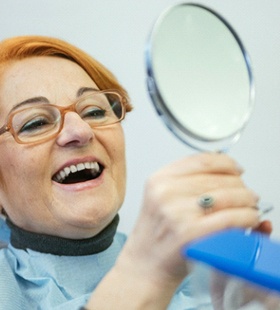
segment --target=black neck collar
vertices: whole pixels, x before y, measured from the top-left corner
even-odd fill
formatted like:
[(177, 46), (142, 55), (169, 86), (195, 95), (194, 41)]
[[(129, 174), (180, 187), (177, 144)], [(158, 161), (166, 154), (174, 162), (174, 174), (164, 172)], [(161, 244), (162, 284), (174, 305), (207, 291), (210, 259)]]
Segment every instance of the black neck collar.
[(29, 249), (39, 252), (52, 254), (57, 255), (74, 256), (78, 256), (95, 254), (101, 252), (105, 250), (112, 244), (114, 236), (116, 232), (119, 221), (119, 215), (117, 214), (111, 223), (98, 234), (96, 236), (86, 239), (77, 240), (75, 239), (70, 239), (54, 236), (29, 232), (25, 230), (18, 227), (14, 224), (7, 218), (7, 223), (11, 230), (11, 243), (13, 247), (24, 250)]

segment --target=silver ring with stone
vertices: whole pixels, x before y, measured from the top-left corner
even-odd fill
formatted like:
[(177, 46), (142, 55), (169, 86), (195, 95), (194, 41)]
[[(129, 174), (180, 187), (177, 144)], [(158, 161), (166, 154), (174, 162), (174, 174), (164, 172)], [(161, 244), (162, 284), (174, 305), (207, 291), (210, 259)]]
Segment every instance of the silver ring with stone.
[(215, 201), (213, 197), (209, 195), (204, 195), (200, 196), (198, 200), (198, 204), (204, 211), (208, 213), (213, 208)]

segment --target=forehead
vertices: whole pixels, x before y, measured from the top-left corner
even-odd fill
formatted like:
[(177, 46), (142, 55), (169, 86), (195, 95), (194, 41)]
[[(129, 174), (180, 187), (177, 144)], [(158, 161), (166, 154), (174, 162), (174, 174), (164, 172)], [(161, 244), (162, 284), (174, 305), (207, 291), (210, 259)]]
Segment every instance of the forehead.
[(59, 100), (64, 100), (66, 96), (69, 100), (73, 100), (76, 95), (77, 89), (88, 86), (98, 88), (94, 82), (90, 77), (80, 66), (75, 63), (65, 59), (56, 57), (34, 57), (12, 62), (3, 69), (0, 78), (0, 112), (2, 112), (0, 116), (6, 113), (16, 104), (29, 98), (36, 96), (44, 96), (52, 102), (56, 102)]

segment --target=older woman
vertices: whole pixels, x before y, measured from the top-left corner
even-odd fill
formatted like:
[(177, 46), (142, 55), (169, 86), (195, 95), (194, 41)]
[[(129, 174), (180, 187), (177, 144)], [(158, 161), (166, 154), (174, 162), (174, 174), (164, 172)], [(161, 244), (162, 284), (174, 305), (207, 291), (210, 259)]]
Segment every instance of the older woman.
[[(255, 206), (259, 197), (245, 187), (241, 179), (242, 170), (231, 158), (222, 154), (202, 154), (180, 160), (160, 170), (147, 181), (140, 214), (134, 230), (126, 242), (126, 237), (116, 231), (119, 218), (118, 212), (124, 200), (126, 173), (124, 133), (120, 122), (131, 109), (127, 94), (110, 72), (94, 59), (75, 47), (63, 41), (46, 37), (28, 36), (5, 40), (0, 45), (0, 206), (11, 230), (11, 243), (0, 253), (0, 301), (2, 309), (76, 309), (87, 304), (87, 309), (187, 309), (193, 306), (187, 289), (189, 268), (180, 254), (181, 247), (197, 237), (228, 227), (258, 227), (260, 224)], [(197, 198), (206, 193), (214, 198), (215, 202), (212, 212), (206, 214), (198, 205)], [(269, 227), (263, 225), (263, 230), (270, 231)]]

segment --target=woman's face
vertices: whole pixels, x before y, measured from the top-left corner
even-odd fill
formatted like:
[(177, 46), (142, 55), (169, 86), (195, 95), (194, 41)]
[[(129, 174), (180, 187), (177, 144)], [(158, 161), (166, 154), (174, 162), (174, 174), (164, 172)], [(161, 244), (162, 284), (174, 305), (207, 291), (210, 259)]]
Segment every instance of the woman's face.
[[(126, 174), (124, 136), (120, 123), (108, 126), (93, 129), (74, 112), (68, 112), (65, 116), (64, 127), (57, 137), (49, 141), (36, 145), (18, 144), (9, 132), (0, 137), (0, 203), (12, 221), (20, 227), (30, 231), (72, 238), (85, 238), (93, 236), (103, 229), (113, 218), (118, 211), (124, 199)], [(34, 57), (15, 62), (9, 65), (1, 76), (0, 83), (0, 127), (3, 125), (10, 110), (19, 103), (28, 101), (27, 106), (39, 104), (41, 100), (62, 106), (67, 106), (83, 96), (87, 95), (86, 88), (98, 88), (92, 80), (80, 66), (68, 60), (52, 57)], [(66, 167), (75, 166), (79, 164), (96, 162), (104, 168), (100, 176), (87, 181), (68, 184), (62, 184), (55, 181), (54, 176)]]

